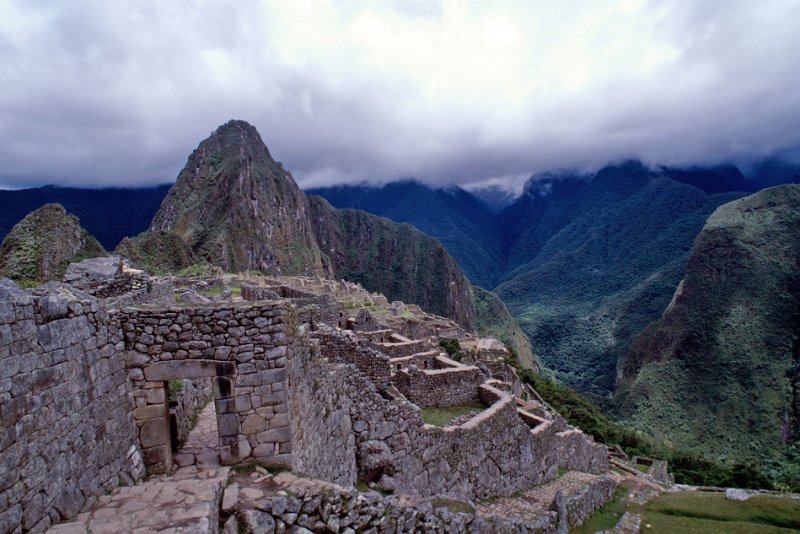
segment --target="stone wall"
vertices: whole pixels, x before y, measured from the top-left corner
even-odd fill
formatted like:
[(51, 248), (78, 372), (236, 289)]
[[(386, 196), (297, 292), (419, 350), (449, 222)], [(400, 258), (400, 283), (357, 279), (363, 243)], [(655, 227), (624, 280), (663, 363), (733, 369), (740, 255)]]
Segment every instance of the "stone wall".
[(163, 415), (166, 411), (164, 385), (167, 380), (186, 378), (212, 378), (220, 443), (220, 460), (227, 465), (252, 457), (273, 465), (291, 466), (291, 437), (286, 388), (286, 365), (288, 348), (295, 335), (295, 320), (292, 306), (274, 302), (238, 306), (231, 304), (191, 308), (174, 307), (163, 309), (125, 309), (121, 314), (130, 379), (136, 404), (135, 418), (148, 470), (155, 472), (167, 470), (171, 462), (168, 430), (163, 423)]
[(318, 341), (322, 353), (330, 362), (352, 364), (378, 387), (389, 385), (391, 383), (389, 357), (367, 346), (353, 335), (346, 331), (330, 329), (322, 329), (313, 333), (312, 337)]
[(106, 300), (106, 306), (110, 308), (117, 308), (146, 305), (151, 306), (170, 306), (175, 304), (175, 290), (171, 279), (167, 278), (151, 278), (144, 287), (134, 289), (130, 291), (110, 298)]
[(374, 349), (387, 355), (391, 358), (403, 357), (426, 351), (429, 347), (426, 341), (420, 340), (415, 340), (411, 341), (394, 343), (387, 342), (381, 343), (372, 343), (371, 345)]
[(595, 442), (591, 437), (579, 430), (574, 429), (556, 433), (556, 448), (559, 456), (558, 465), (564, 468), (597, 474), (605, 473), (608, 469), (608, 450), (605, 445)]
[(617, 483), (610, 477), (601, 477), (590, 482), (576, 493), (567, 495), (560, 491), (556, 493), (553, 503), (545, 505), (546, 510), (533, 517), (518, 517), (484, 516), (476, 512), (471, 503), (456, 499), (444, 498), (414, 500), (371, 492), (360, 493), (355, 489), (315, 480), (298, 479), (288, 486), (288, 495), (278, 494), (261, 498), (239, 509), (234, 519), (238, 531), (248, 534), (259, 534), (265, 532), (291, 532), (300, 527), (312, 532), (466, 532), (482, 534), (509, 533), (528, 533), (551, 534), (565, 532), (580, 525), (593, 513), (612, 497)]
[(108, 314), (99, 300), (78, 300), (67, 285), (49, 284), (39, 289), (41, 296), (33, 296), (4, 279), (0, 284), (0, 532), (43, 531), (52, 523), (71, 518), (106, 490), (141, 477), (143, 473), (130, 400), (131, 390), (119, 352), (123, 345), (118, 314)]
[[(412, 503), (393, 496), (383, 496), (376, 492), (360, 493), (354, 488), (322, 483), (318, 481), (298, 481), (291, 486), (291, 496), (277, 495), (260, 499), (250, 508), (240, 510), (236, 517), (239, 532), (250, 534), (260, 534), (266, 532), (292, 532), (294, 528), (301, 527), (311, 532), (440, 532), (468, 532), (485, 534), (501, 532), (526, 532), (522, 524), (499, 518), (484, 518), (475, 513), (470, 504), (457, 501), (442, 499)], [(552, 512), (537, 526), (546, 527), (537, 531), (544, 533), (556, 533), (556, 513)]]
[(419, 368), (415, 365), (411, 365), (405, 369), (395, 372), (392, 381), (397, 388), (409, 401), (423, 408), (434, 406), (438, 407), (474, 404), (479, 401), (479, 386), (487, 377), (475, 366), (465, 366), (452, 362), (457, 365), (449, 368), (428, 370)]
[(352, 399), (343, 393), (342, 386), (351, 380), (347, 375), (358, 372), (353, 365), (330, 365), (320, 360), (319, 350), (315, 348), (313, 352), (294, 351), (288, 365), (287, 383), (290, 418), (293, 422), (292, 437), (293, 467), (295, 471), (319, 479), (351, 486), (355, 485), (357, 478), (355, 447), (355, 437), (352, 431), (352, 419), (350, 414), (355, 410)]
[(256, 302), (254, 301), (277, 300), (280, 296), (275, 287), (263, 287), (255, 286), (250, 284), (242, 283), (241, 286), (241, 295), (244, 300)]

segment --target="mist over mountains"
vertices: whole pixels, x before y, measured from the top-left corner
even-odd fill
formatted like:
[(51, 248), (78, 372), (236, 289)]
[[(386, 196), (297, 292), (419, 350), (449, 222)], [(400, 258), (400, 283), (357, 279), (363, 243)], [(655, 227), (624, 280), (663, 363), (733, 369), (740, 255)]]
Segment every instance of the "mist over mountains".
[[(485, 188), (470, 192), (455, 186), (436, 188), (409, 179), (380, 186), (343, 185), (305, 191), (323, 197), (335, 207), (357, 209), (410, 225), (440, 240), (474, 284), (498, 293), (534, 345), (540, 358), (560, 379), (582, 391), (605, 395), (614, 391), (632, 337), (660, 316), (681, 278), (693, 242), (709, 215), (722, 204), (771, 185), (800, 181), (799, 166), (779, 159), (767, 159), (752, 167), (746, 177), (734, 164), (685, 168), (662, 167), (653, 169), (634, 161), (610, 165), (594, 173), (556, 172), (530, 178), (520, 196), (503, 208), (510, 199), (501, 188)], [(49, 202), (59, 202), (110, 251), (124, 238), (146, 230), (170, 187), (166, 186), (137, 189), (85, 189), (50, 187), (0, 192), (0, 237), (29, 212)]]
[(439, 239), (476, 284), (497, 292), (530, 338), (543, 362), (562, 380), (580, 390), (605, 395), (615, 391), (618, 371), (624, 362), (630, 338), (662, 314), (681, 278), (690, 249), (709, 215), (721, 205), (769, 185), (798, 181), (798, 165), (767, 159), (747, 179), (733, 164), (708, 167), (650, 169), (635, 160), (609, 166), (593, 174), (555, 173), (534, 177), (527, 183), (522, 195), (498, 213), (471, 193), (456, 187), (435, 189), (413, 181), (396, 182), (382, 186), (338, 186), (307, 191), (325, 197), (334, 206), (361, 209), (400, 222), (406, 222)]

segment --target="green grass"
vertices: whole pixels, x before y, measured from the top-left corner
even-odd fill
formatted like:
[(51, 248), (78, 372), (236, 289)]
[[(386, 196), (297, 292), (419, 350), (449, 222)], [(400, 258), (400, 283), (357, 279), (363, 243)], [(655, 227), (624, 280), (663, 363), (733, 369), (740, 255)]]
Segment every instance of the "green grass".
[(625, 512), (628, 501), (629, 489), (622, 486), (618, 486), (611, 500), (598, 510), (582, 525), (571, 532), (577, 534), (592, 534), (598, 531), (613, 529)]
[(183, 380), (179, 379), (174, 380), (170, 380), (168, 383), (168, 388), (169, 396), (172, 397), (178, 394), (182, 390), (183, 386)]
[(774, 533), (795, 531), (800, 528), (800, 501), (786, 498), (758, 496), (743, 502), (729, 501), (723, 493), (682, 492), (661, 495), (645, 505), (642, 517), (642, 531), (657, 533), (663, 532), (702, 533)]
[[(637, 455), (666, 460), (670, 471), (678, 483), (711, 486), (773, 489), (773, 480), (769, 478), (761, 466), (746, 464), (731, 464), (711, 460), (690, 451), (684, 450), (665, 440), (660, 440), (610, 420), (600, 409), (573, 389), (530, 371), (517, 369), (521, 380), (531, 385), (542, 397), (548, 403), (569, 422), (595, 438), (598, 442), (609, 445), (619, 444), (629, 456)], [(795, 490), (796, 486), (788, 484), (787, 489)]]
[(478, 413), (486, 408), (482, 405), (459, 405), (461, 406), (441, 407), (442, 408), (435, 407), (422, 409), (422, 415), (423, 421), (427, 424), (443, 427), (456, 418), (472, 413)]

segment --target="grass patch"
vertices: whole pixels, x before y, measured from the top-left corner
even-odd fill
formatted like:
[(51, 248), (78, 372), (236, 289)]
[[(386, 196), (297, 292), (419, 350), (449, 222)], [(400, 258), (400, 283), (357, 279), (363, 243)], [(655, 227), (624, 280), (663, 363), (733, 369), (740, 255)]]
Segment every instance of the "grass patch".
[[(800, 529), (800, 501), (787, 498), (761, 496), (753, 497), (743, 502), (727, 500), (723, 493), (680, 492), (682, 493), (660, 495), (645, 505), (642, 522), (643, 530), (650, 532), (672, 532), (699, 533), (723, 532), (740, 533), (774, 533)], [(643, 528), (650, 523), (651, 529)]]
[(486, 408), (482, 405), (461, 405), (459, 406), (422, 408), (422, 418), (425, 423), (441, 427), (445, 426), (453, 420), (464, 415), (472, 413), (479, 413)]
[(168, 383), (168, 392), (170, 397), (173, 397), (182, 391), (184, 384), (182, 379), (177, 379), (175, 380), (170, 380)]
[(615, 527), (626, 510), (628, 502), (629, 489), (622, 486), (618, 486), (611, 500), (599, 509), (580, 526), (572, 531), (577, 534), (592, 534), (598, 531), (611, 530)]

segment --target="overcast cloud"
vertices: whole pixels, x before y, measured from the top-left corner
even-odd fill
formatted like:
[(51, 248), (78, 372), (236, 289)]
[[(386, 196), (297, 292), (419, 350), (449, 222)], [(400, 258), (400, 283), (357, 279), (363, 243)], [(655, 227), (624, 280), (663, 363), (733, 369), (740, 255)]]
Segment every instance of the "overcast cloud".
[(411, 176), (433, 183), (512, 182), (532, 173), (563, 167), (592, 167), (627, 156), (664, 164), (703, 163), (754, 157), (800, 145), (800, 2), (789, 0), (517, 1), (277, 1), (273, 2), (89, 1), (0, 1), (0, 187), (17, 187), (52, 183), (87, 186), (148, 184), (173, 181), (192, 149), (216, 127), (232, 117), (254, 123), (273, 154), (305, 186), (347, 181), (382, 181)]

